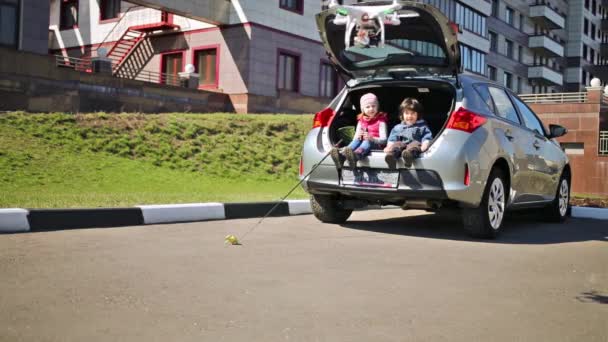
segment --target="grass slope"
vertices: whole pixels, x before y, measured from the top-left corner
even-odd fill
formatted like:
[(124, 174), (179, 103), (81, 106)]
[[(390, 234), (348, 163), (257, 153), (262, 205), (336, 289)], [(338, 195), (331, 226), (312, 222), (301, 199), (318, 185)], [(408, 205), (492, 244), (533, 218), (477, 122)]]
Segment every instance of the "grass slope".
[[(277, 115), (185, 114), (146, 115), (138, 114), (36, 114), (10, 113), (0, 115), (0, 207), (52, 208), (67, 207), (128, 206), (139, 204), (204, 202), (215, 201), (225, 202), (277, 200), (296, 184), (301, 144), (313, 118), (309, 116)], [(289, 198), (306, 198), (305, 193), (300, 188)]]

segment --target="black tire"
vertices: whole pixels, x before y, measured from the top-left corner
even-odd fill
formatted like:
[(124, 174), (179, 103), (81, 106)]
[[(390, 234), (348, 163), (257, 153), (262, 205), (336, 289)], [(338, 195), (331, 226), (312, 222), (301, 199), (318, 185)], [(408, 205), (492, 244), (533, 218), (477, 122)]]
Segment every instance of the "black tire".
[[(504, 223), (504, 218), (506, 210), (506, 206), (509, 190), (506, 185), (505, 177), (503, 173), (500, 169), (495, 168), (491, 172), (484, 190), (479, 208), (464, 208), (462, 212), (464, 228), (468, 234), (476, 238), (492, 239), (497, 237)], [(498, 181), (502, 187), (502, 199), (499, 195), (494, 202), (493, 200), (490, 207), (491, 196), (497, 193), (498, 189), (492, 189), (493, 185)], [(502, 214), (498, 217), (500, 209), (500, 202), (502, 202)], [(497, 213), (491, 217), (490, 212)], [(498, 204), (493, 203), (498, 202)]]
[(336, 199), (330, 196), (326, 195), (311, 195), (310, 200), (312, 210), (315, 217), (321, 221), (325, 223), (337, 223), (335, 224), (343, 223), (349, 218), (352, 213), (353, 209), (345, 209), (341, 207)]
[(560, 223), (565, 221), (570, 214), (571, 210), (569, 202), (570, 198), (570, 179), (563, 174), (562, 175), (559, 181), (555, 197), (551, 204), (545, 208), (544, 213), (544, 219), (549, 222), (553, 222)]

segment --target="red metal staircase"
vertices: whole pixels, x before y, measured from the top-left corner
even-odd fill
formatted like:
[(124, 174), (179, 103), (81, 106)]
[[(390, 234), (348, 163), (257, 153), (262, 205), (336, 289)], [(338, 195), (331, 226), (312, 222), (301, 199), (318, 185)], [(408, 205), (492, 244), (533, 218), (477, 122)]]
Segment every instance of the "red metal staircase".
[(138, 45), (145, 38), (147, 34), (146, 32), (138, 31), (128, 28), (124, 33), (118, 41), (114, 44), (110, 50), (107, 55), (108, 58), (112, 59), (115, 70), (120, 66), (125, 59)]

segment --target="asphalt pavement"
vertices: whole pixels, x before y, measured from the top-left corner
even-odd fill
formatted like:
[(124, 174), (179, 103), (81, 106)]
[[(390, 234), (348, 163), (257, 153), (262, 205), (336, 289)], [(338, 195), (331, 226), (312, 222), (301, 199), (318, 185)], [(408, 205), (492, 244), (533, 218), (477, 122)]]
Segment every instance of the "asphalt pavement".
[[(608, 341), (608, 223), (599, 220), (571, 219), (565, 224), (546, 224), (527, 216), (509, 220), (502, 236), (494, 241), (471, 240), (463, 233), (458, 217), (395, 209), (356, 212), (345, 225), (321, 224), (311, 215), (268, 218), (244, 239), (243, 235), (260, 219), (246, 219), (149, 226), (72, 230), (0, 235), (0, 341), (551, 341)], [(242, 246), (224, 245), (224, 236), (231, 233), (242, 239)]]

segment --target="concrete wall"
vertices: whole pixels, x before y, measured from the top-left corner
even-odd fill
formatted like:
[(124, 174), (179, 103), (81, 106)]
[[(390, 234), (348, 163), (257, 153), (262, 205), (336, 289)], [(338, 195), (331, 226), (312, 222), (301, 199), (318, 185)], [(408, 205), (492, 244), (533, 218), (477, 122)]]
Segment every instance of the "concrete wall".
[(67, 112), (90, 112), (94, 111), (123, 112), (199, 112), (234, 111), (228, 95), (217, 93), (153, 84), (101, 75), (89, 74), (56, 67), (52, 57), (0, 48), (0, 84), (0, 110), (22, 110), (36, 112), (62, 111)]

